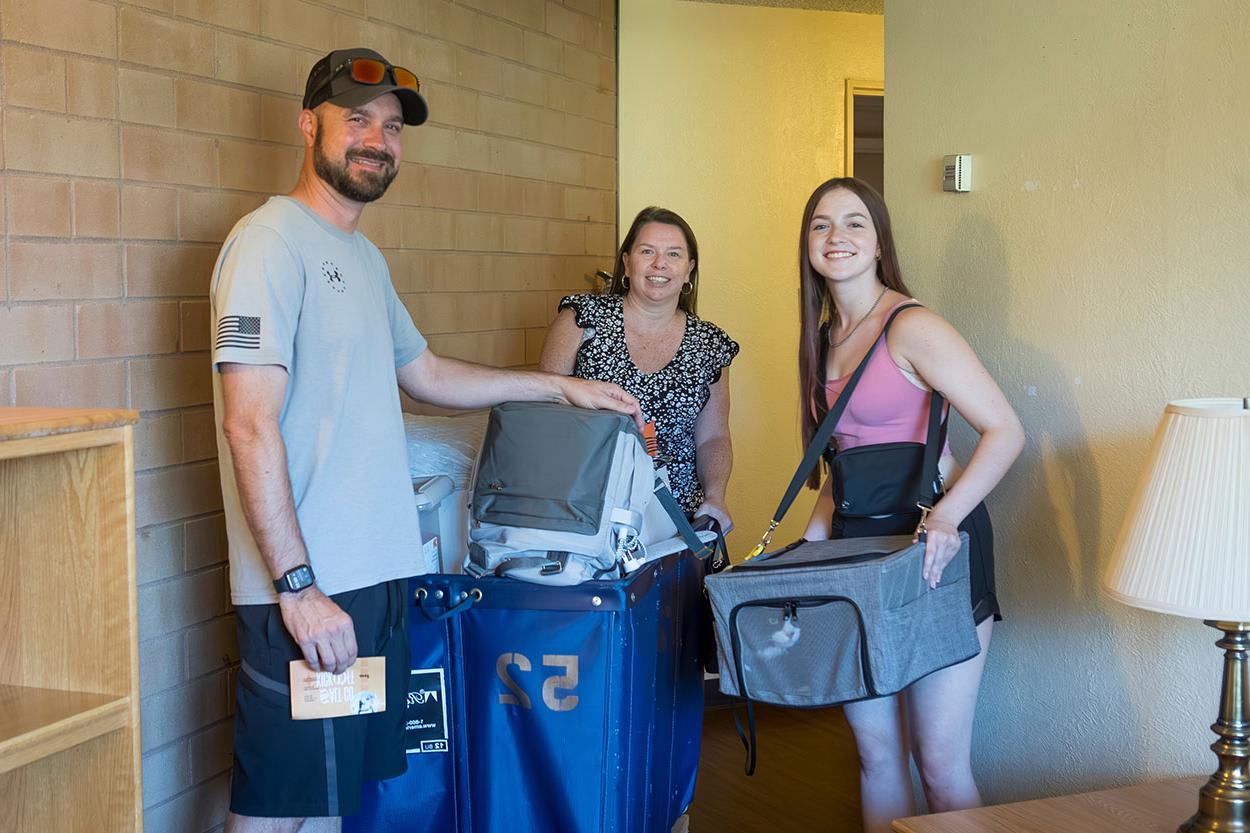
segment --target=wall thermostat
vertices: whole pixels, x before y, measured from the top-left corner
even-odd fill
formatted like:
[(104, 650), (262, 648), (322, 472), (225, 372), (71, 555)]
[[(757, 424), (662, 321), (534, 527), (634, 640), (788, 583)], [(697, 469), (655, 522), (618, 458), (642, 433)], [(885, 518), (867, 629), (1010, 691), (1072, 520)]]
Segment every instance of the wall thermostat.
[(945, 155), (943, 166), (943, 190), (954, 192), (969, 192), (971, 188), (971, 154), (966, 154)]

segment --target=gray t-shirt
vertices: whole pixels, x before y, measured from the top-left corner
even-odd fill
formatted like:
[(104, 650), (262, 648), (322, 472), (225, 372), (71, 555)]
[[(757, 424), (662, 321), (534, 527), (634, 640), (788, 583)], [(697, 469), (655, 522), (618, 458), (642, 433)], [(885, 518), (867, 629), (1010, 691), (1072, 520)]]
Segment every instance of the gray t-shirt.
[(288, 371), (288, 386), (279, 419), (297, 517), (320, 589), (329, 595), (423, 572), (417, 517), (406, 462), (405, 440), (395, 370), (419, 356), (428, 346), (395, 293), (384, 257), (363, 234), (342, 232), (292, 197), (274, 197), (238, 222), (222, 246), (210, 288), (214, 401), (222, 486), (229, 543), (231, 594), (234, 605), (275, 602), (272, 578), (243, 515), (230, 450), (222, 431), (223, 403), (219, 364), (280, 365)]

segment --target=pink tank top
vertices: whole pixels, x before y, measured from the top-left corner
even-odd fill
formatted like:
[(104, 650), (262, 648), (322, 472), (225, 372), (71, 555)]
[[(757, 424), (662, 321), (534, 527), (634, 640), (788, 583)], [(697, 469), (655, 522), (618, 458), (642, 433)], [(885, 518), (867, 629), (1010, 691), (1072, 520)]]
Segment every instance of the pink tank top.
[[(926, 440), (930, 392), (915, 385), (894, 362), (889, 352), (884, 333), (877, 340), (873, 354), (851, 397), (834, 434), (837, 449), (844, 450), (864, 445), (900, 442), (915, 442), (923, 444)], [(827, 381), (825, 386), (826, 402), (830, 408), (842, 393), (852, 373), (838, 379)], [(950, 454), (949, 443), (943, 449), (943, 455)]]

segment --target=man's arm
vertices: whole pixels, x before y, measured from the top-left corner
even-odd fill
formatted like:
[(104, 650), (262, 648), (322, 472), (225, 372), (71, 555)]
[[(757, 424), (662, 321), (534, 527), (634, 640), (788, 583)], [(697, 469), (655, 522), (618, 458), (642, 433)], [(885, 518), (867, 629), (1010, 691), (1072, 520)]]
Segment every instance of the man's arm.
[(631, 415), (641, 430), (642, 424), (641, 411), (636, 398), (614, 384), (580, 379), (548, 373), (499, 369), (436, 355), (428, 348), (415, 359), (397, 370), (399, 385), (406, 394), (416, 400), (442, 407), (458, 409), (482, 408), (508, 401), (544, 401), (565, 403), (585, 408), (611, 410)]
[[(308, 563), (307, 549), (297, 522), (287, 467), (286, 451), (279, 429), (278, 418), (285, 396), (288, 379), (287, 369), (277, 365), (257, 366), (224, 362), (220, 366), (224, 410), (223, 431), (232, 456), (235, 479), (244, 515), (262, 556), (275, 581), (292, 568)], [(297, 593), (280, 593), (278, 598), (284, 624), (304, 654), (311, 669), (341, 673), (356, 660), (357, 648), (352, 619), (314, 585)]]

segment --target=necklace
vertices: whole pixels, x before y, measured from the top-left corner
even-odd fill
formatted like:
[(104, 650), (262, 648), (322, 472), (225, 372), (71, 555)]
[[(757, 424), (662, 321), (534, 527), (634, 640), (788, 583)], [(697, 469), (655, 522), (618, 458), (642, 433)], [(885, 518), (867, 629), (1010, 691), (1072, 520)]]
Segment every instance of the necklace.
[(876, 308), (888, 290), (884, 286), (881, 292), (868, 310), (851, 329), (847, 335), (838, 341), (830, 345), (830, 349), (836, 349), (848, 341)]

